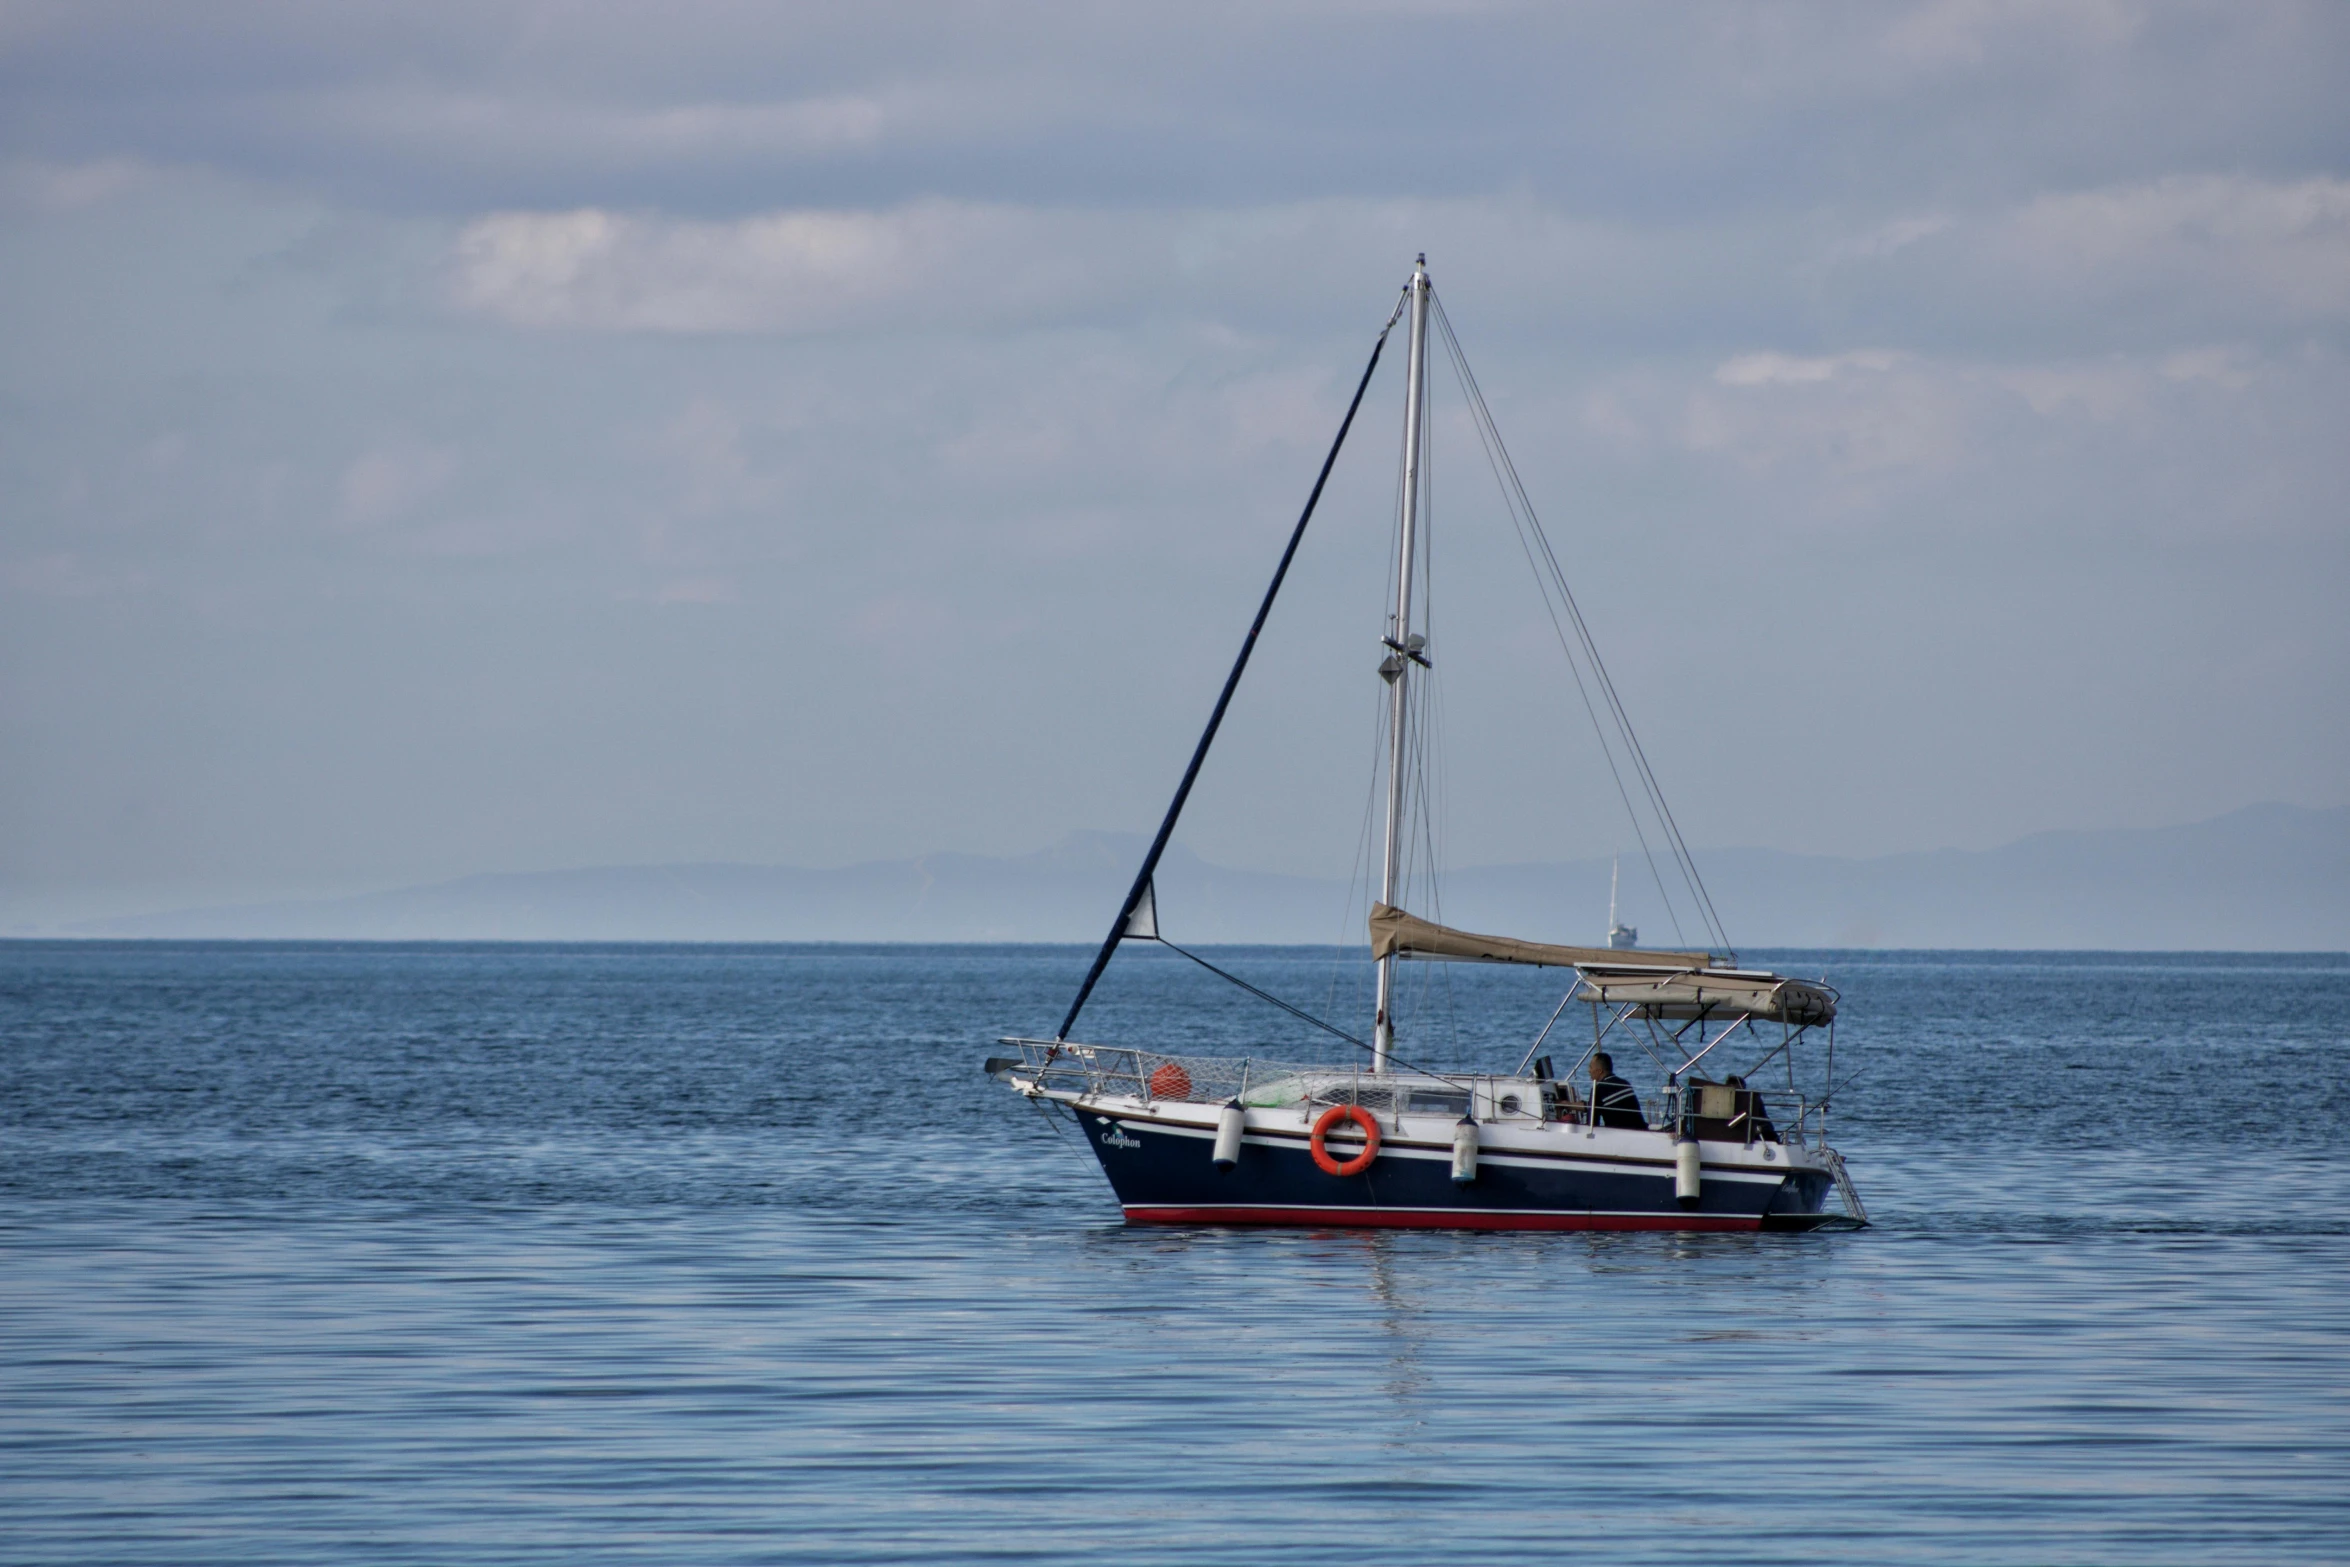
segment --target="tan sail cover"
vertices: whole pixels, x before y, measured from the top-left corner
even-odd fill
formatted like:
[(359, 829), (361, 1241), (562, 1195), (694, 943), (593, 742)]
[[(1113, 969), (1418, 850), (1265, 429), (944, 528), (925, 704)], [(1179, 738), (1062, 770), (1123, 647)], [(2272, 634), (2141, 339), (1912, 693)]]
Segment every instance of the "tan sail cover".
[(1374, 905), (1369, 921), (1374, 957), (1503, 963), (1576, 968), (1582, 976), (1576, 998), (1613, 1006), (1636, 1005), (1644, 1016), (1665, 1019), (1750, 1017), (1802, 1026), (1825, 1024), (1835, 1017), (1835, 994), (1822, 987), (1760, 971), (1716, 969), (1710, 953), (1573, 947), (1471, 933), (1427, 922), (1384, 903)]
[(1506, 963), (1556, 967), (1575, 967), (1587, 964), (1632, 965), (1681, 969), (1710, 967), (1711, 953), (1652, 951), (1562, 946), (1466, 932), (1425, 921), (1384, 903), (1375, 903), (1369, 918), (1374, 957)]

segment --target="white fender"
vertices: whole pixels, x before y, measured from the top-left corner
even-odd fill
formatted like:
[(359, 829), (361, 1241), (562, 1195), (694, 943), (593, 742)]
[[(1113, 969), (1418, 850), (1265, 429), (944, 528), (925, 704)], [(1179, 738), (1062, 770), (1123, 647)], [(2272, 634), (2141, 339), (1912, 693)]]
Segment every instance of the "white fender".
[(1219, 1114), (1212, 1158), (1214, 1165), (1221, 1169), (1230, 1169), (1236, 1164), (1241, 1148), (1246, 1114), (1239, 1101), (1235, 1099), (1223, 1106)]
[(1683, 1140), (1676, 1143), (1676, 1166), (1675, 1191), (1677, 1200), (1684, 1206), (1692, 1206), (1699, 1200), (1701, 1184), (1700, 1147), (1696, 1140)]
[(1479, 1145), (1478, 1126), (1474, 1119), (1464, 1116), (1456, 1123), (1453, 1134), (1452, 1179), (1456, 1184), (1466, 1186), (1476, 1179)]

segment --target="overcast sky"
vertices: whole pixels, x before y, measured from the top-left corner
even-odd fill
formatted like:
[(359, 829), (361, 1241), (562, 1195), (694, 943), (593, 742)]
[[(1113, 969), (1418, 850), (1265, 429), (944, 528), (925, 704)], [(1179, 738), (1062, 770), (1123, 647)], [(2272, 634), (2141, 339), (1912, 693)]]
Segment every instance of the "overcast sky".
[[(1155, 821), (1414, 251), (1431, 271), (1691, 841), (1855, 854), (1997, 843), (2040, 829), (2181, 823), (2256, 801), (2350, 802), (2350, 6), (2253, 3), (1101, 5), (81, 4), (0, 5), (0, 921), (410, 883), (471, 872), (688, 859), (830, 864), (951, 849), (1006, 853)], [(1345, 876), (1369, 781), (1401, 376), (1383, 371), (1184, 834), (1224, 863)], [(1436, 529), (1446, 855), (1462, 864), (1611, 852), (1628, 834), (1450, 385), (1437, 383)]]

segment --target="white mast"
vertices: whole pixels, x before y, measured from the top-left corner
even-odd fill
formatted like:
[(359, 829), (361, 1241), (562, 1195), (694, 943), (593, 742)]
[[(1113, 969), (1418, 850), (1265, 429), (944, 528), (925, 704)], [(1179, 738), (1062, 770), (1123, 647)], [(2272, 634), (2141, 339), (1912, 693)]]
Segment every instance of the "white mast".
[[(1410, 286), (1410, 326), (1398, 581), (1395, 607), (1385, 642), (1390, 651), (1380, 670), (1391, 686), (1390, 755), (1381, 901), (1394, 907), (1399, 894), (1400, 853), (1404, 832), (1409, 670), (1414, 662), (1424, 663), (1424, 639), (1411, 632), (1412, 592), (1421, 496), (1426, 329), (1430, 289), (1423, 253), (1417, 258)], [(1378, 962), (1373, 1071), (1380, 1076), (1390, 1073), (1393, 1048), (1392, 1014), (1394, 956), (1390, 954)]]

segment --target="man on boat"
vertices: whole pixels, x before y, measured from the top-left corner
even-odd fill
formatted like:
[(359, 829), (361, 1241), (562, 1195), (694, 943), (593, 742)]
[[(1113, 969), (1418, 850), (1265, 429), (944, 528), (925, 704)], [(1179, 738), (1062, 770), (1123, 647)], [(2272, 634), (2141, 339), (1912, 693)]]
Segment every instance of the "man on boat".
[(1645, 1129), (1646, 1122), (1635, 1093), (1631, 1086), (1615, 1072), (1611, 1056), (1604, 1052), (1595, 1052), (1590, 1059), (1588, 1071), (1593, 1085), (1593, 1101), (1598, 1125), (1616, 1128)]

